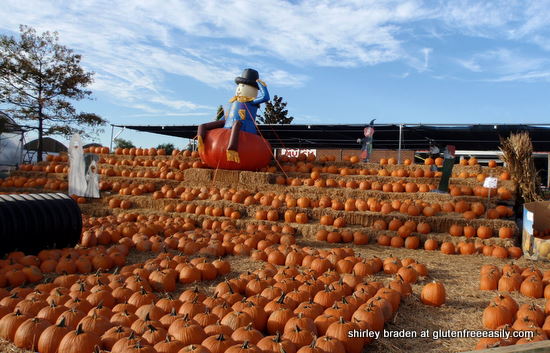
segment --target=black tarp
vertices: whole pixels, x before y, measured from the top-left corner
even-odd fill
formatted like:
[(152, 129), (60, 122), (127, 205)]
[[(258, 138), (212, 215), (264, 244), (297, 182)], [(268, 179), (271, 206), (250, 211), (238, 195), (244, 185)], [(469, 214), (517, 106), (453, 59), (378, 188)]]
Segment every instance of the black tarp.
[[(536, 125), (426, 125), (403, 124), (402, 129), (402, 149), (423, 150), (428, 149), (431, 143), (442, 147), (449, 144), (454, 145), (460, 150), (468, 150), (491, 151), (498, 150), (500, 143), (499, 137), (507, 137), (513, 132), (528, 131), (533, 142), (534, 151), (550, 151), (550, 126)], [(258, 125), (261, 135), (268, 140), (274, 148), (360, 148), (357, 139), (363, 137), (364, 125), (307, 125), (292, 124), (288, 125)], [(399, 125), (395, 124), (375, 125), (374, 148), (379, 149), (397, 149), (399, 145)], [(193, 125), (181, 126), (130, 126), (126, 125), (125, 128), (140, 131), (191, 139), (196, 136), (197, 126)]]

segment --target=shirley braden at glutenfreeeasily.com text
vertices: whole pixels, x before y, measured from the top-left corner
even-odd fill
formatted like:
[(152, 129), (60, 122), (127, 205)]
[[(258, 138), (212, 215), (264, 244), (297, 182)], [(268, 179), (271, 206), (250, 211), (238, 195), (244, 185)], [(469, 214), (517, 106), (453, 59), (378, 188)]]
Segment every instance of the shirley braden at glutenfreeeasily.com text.
[(435, 340), (439, 339), (460, 338), (500, 338), (509, 339), (511, 335), (514, 338), (529, 338), (534, 336), (533, 331), (515, 331), (511, 332), (507, 330), (430, 330), (428, 329), (419, 331), (403, 330), (385, 330), (381, 331), (367, 330), (352, 330), (348, 332), (348, 338), (372, 338), (376, 339), (385, 338), (431, 338)]

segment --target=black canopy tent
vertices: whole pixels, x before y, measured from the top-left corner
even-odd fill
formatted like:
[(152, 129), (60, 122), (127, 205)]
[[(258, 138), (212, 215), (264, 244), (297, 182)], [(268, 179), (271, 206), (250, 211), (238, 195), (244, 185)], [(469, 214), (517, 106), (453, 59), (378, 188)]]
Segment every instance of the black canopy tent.
[[(480, 125), (439, 124), (435, 125), (409, 124), (375, 124), (374, 149), (394, 149), (427, 150), (431, 143), (438, 146), (455, 145), (458, 150), (497, 151), (500, 144), (500, 137), (507, 137), (513, 132), (528, 131), (531, 137), (535, 151), (550, 151), (550, 125)], [(309, 125), (292, 124), (288, 125), (257, 125), (263, 137), (267, 139), (274, 148), (328, 148), (353, 149), (360, 148), (357, 139), (363, 137), (363, 130), (366, 125)], [(197, 125), (177, 126), (158, 126), (114, 125), (134, 130), (191, 139), (196, 136)]]
[[(66, 152), (68, 151), (67, 147), (62, 143), (52, 138), (48, 137), (44, 137), (42, 142), (43, 142), (42, 152), (46, 152), (55, 153)], [(34, 140), (29, 142), (24, 145), (24, 149), (32, 151), (37, 151), (38, 149), (39, 139)]]

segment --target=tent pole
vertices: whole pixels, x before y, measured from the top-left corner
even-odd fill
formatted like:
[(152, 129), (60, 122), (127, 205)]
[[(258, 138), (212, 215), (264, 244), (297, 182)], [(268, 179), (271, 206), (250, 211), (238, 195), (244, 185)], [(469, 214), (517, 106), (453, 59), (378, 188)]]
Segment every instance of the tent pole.
[(110, 147), (109, 151), (113, 152), (112, 151), (113, 143), (114, 129), (114, 125), (111, 124), (112, 130), (111, 132)]
[(398, 164), (401, 164), (401, 157), (402, 139), (402, 130), (403, 124), (399, 124), (399, 137), (398, 154)]

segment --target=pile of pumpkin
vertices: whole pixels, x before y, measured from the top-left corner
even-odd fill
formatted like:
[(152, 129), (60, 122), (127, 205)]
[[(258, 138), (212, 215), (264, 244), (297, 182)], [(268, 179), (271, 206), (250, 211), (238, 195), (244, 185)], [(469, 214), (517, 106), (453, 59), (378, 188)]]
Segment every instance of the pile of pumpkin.
[(497, 290), (501, 292), (518, 292), (528, 298), (546, 298), (545, 310), (540, 309), (536, 304), (524, 304), (519, 306), (515, 300), (506, 294), (500, 294), (491, 301), (483, 313), (483, 327), (490, 329), (504, 329), (510, 331), (532, 331), (532, 337), (525, 337), (520, 339), (514, 338), (507, 339), (500, 338), (482, 339), (476, 347), (480, 349), (527, 343), (548, 339), (550, 335), (550, 271), (542, 272), (535, 267), (521, 268), (515, 264), (506, 264), (501, 269), (493, 265), (482, 265), (480, 276), (480, 290)]
[(289, 226), (247, 224), (246, 230), (238, 230), (230, 219), (222, 221), (207, 219), (203, 220), (198, 229), (195, 220), (185, 217), (172, 217), (153, 215), (148, 216), (126, 213), (118, 216), (94, 217), (84, 217), (84, 224), (85, 229), (81, 241), (82, 246), (106, 245), (116, 243), (129, 249), (134, 248), (139, 252), (149, 251), (158, 252), (176, 250), (188, 255), (199, 254), (214, 256), (223, 256), (228, 254), (239, 255), (249, 255), (252, 249), (273, 244), (295, 244), (294, 234), (295, 230)]
[[(522, 256), (523, 253), (520, 247), (505, 247), (497, 245), (486, 245), (480, 240), (474, 241), (461, 241), (456, 245), (450, 241), (445, 241), (440, 244), (439, 240), (432, 238), (424, 240), (423, 249), (432, 251), (440, 249), (443, 254), (449, 255), (456, 254), (466, 255), (481, 254), (501, 258), (512, 258), (516, 259)], [(411, 234), (415, 231), (421, 234), (426, 234), (430, 232), (429, 224), (425, 223), (416, 224), (416, 222), (409, 220), (403, 223), (398, 219), (393, 219), (388, 227), (385, 221), (381, 220), (375, 221), (373, 228), (379, 230), (383, 230), (388, 229), (396, 232), (396, 234), (382, 234), (377, 236), (376, 241), (378, 245), (385, 246), (390, 246), (396, 248), (419, 249), (422, 245), (421, 238), (417, 235)], [(331, 243), (353, 243), (356, 245), (362, 245), (370, 243), (369, 235), (365, 232), (359, 231), (353, 231), (348, 229), (339, 231), (333, 230), (320, 229), (315, 234), (315, 240)], [(501, 238), (507, 238), (511, 237), (509, 228), (501, 228)], [(481, 226), (477, 229), (481, 234), (490, 233), (491, 229), (485, 226)], [(456, 228), (463, 226), (454, 225), (450, 228), (454, 230), (452, 235), (456, 235)], [(323, 224), (323, 219), (330, 216), (323, 216), (320, 223)], [(487, 239), (487, 237), (480, 236), (480, 239)], [(470, 226), (465, 226), (469, 228), (476, 229)]]
[[(283, 207), (292, 208), (296, 207), (305, 208), (330, 208), (336, 211), (362, 211), (379, 212), (386, 214), (397, 212), (411, 216), (421, 216), (431, 217), (446, 213), (463, 213), (465, 218), (471, 219), (483, 216), (487, 210), (487, 218), (494, 219), (511, 217), (513, 213), (511, 207), (502, 205), (486, 210), (484, 205), (479, 202), (468, 202), (463, 200), (455, 202), (435, 203), (429, 203), (419, 200), (395, 200), (391, 201), (378, 199), (373, 197), (366, 199), (359, 199), (349, 198), (344, 201), (328, 196), (322, 196), (318, 199), (304, 196), (296, 197), (289, 193), (259, 192), (254, 193), (244, 189), (225, 188), (219, 189), (215, 187), (207, 188), (185, 188), (181, 186), (173, 188), (165, 184), (154, 197), (155, 199), (164, 198), (179, 198), (184, 201), (203, 200), (209, 200), (213, 201), (224, 200), (242, 204), (246, 206), (259, 205), (277, 209)], [(113, 184), (112, 190), (119, 192), (120, 188), (115, 189)], [(133, 188), (137, 187), (143, 188), (134, 184)]]
[[(148, 342), (151, 346), (165, 340), (167, 331), (157, 320), (165, 322), (185, 316), (174, 312), (175, 304), (183, 304), (168, 297), (160, 299), (151, 291), (170, 292), (175, 290), (179, 271), (180, 282), (185, 283), (213, 279), (218, 275), (225, 275), (230, 272), (230, 266), (228, 262), (221, 260), (206, 262), (204, 257), (190, 260), (183, 256), (162, 253), (155, 258), (139, 264), (125, 266), (119, 265), (120, 271), (112, 274), (97, 273), (90, 275), (69, 274), (60, 276), (50, 282), (37, 285), (34, 289), (17, 287), (9, 292), (5, 290), (0, 291), (0, 337), (12, 341), (18, 347), (46, 352), (92, 352), (96, 345), (114, 352), (125, 352), (132, 347), (119, 344), (119, 350), (115, 349), (115, 343), (131, 330), (140, 335), (140, 345)], [(179, 297), (185, 302), (185, 296), (193, 298), (188, 292)], [(161, 316), (166, 316), (165, 320), (161, 320)], [(159, 338), (163, 331), (165, 336)], [(166, 352), (161, 349), (157, 352)]]
[[(342, 188), (399, 193), (409, 193), (428, 192), (437, 188), (436, 184), (429, 184), (410, 182), (403, 180), (385, 183), (378, 181), (347, 179), (341, 178), (337, 179), (329, 178), (325, 179), (315, 172), (312, 172), (310, 178), (298, 178), (278, 176), (275, 179), (275, 184), (291, 186), (295, 187), (302, 186), (312, 186), (320, 188)], [(467, 186), (449, 185), (449, 192), (451, 196), (474, 196), (487, 198), (489, 194), (494, 198), (498, 198), (502, 200), (510, 200), (514, 197), (511, 190), (504, 185), (495, 189), (490, 189), (480, 185), (473, 187)], [(484, 180), (485, 176), (483, 173), (481, 182)]]
[(40, 251), (37, 256), (31, 255), (26, 255), (21, 252), (13, 252), (9, 254), (6, 259), (0, 261), (0, 288), (21, 286), (27, 283), (36, 283), (40, 281), (44, 278), (44, 274), (57, 273), (89, 273), (93, 271), (103, 271), (122, 266), (126, 263), (126, 257), (129, 251), (128, 247), (122, 244), (118, 244), (107, 248), (103, 246), (94, 247), (86, 249), (82, 248), (76, 249), (72, 248), (45, 250)]
[[(114, 154), (118, 155), (137, 156), (165, 156), (167, 152), (163, 149), (149, 148), (144, 148), (138, 147), (140, 148), (115, 148)], [(182, 155), (187, 157), (188, 156), (198, 157), (198, 152), (184, 151), (180, 151), (176, 149), (172, 151), (172, 156)], [(92, 153), (98, 153), (97, 151)]]
[[(242, 204), (246, 206), (257, 205), (271, 207), (271, 209), (259, 209), (254, 217), (258, 220), (267, 220), (276, 221), (284, 217), (286, 222), (295, 222), (296, 210), (286, 210), (283, 216), (279, 213), (278, 209), (284, 206), (288, 208), (330, 208), (336, 211), (368, 211), (389, 214), (393, 212), (399, 212), (411, 216), (421, 216), (432, 217), (440, 213), (449, 213), (456, 212), (463, 213), (465, 218), (470, 219), (482, 216), (485, 212), (485, 206), (478, 202), (470, 203), (466, 201), (447, 202), (442, 205), (435, 203), (429, 204), (424, 202), (407, 200), (380, 201), (375, 198), (364, 199), (348, 199), (344, 202), (337, 199), (332, 199), (328, 196), (323, 196), (318, 200), (303, 196), (296, 198), (290, 194), (277, 194), (273, 192), (258, 192), (254, 194), (247, 190), (242, 190), (212, 187), (194, 188), (180, 186), (173, 188), (166, 184), (152, 194), (154, 199), (180, 199), (184, 201), (203, 200), (217, 201), (224, 200)], [(122, 195), (138, 195), (155, 190), (153, 184), (128, 184), (115, 183), (109, 186), (113, 191), (117, 191)], [(487, 210), (487, 218), (506, 218), (514, 214), (511, 208), (503, 205)], [(344, 218), (327, 215), (320, 218), (321, 225), (334, 225), (338, 227), (345, 226)], [(451, 235), (458, 236), (472, 236), (471, 231), (476, 229), (471, 226), (461, 228), (457, 226), (455, 230), (450, 230)], [(165, 211), (172, 212), (179, 206), (181, 212), (190, 212), (181, 210), (188, 204), (167, 206)], [(492, 236), (492, 231), (488, 232), (483, 231), (486, 227), (481, 227), (478, 236), (487, 238)], [(377, 229), (386, 229), (389, 225), (380, 220), (373, 226)], [(422, 222), (424, 228), (429, 227), (428, 223)], [(509, 233), (510, 229), (506, 232), (502, 232), (501, 237)], [(431, 226), (427, 232), (431, 232)]]
[[(179, 249), (189, 253), (250, 255), (254, 259), (268, 262), (262, 269), (222, 282), (216, 286), (214, 295), (209, 297), (195, 289), (186, 290), (176, 299), (169, 296), (160, 298), (151, 291), (170, 292), (176, 290), (176, 282), (191, 283), (230, 273), (230, 264), (222, 260), (209, 261), (205, 258), (189, 259), (185, 256), (163, 252), (144, 263), (124, 266), (117, 273), (85, 275), (70, 274), (59, 276), (51, 282), (38, 285), (33, 289), (21, 288), (0, 292), (0, 337), (13, 341), (18, 347), (46, 352), (93, 352), (96, 347), (114, 352), (272, 352), (309, 352), (309, 347), (316, 352), (360, 352), (368, 340), (348, 338), (348, 330), (373, 329), (382, 330), (384, 325), (397, 311), (401, 298), (411, 294), (411, 284), (427, 274), (427, 268), (412, 259), (365, 259), (355, 256), (352, 249), (319, 250), (295, 246), (292, 235), (275, 233), (265, 227), (249, 225), (247, 234), (230, 227), (223, 233), (199, 229), (183, 231), (188, 223), (180, 219), (167, 222), (167, 217), (120, 215), (120, 217), (85, 218), (87, 237), (106, 244), (118, 239), (117, 248), (127, 249), (136, 235), (155, 237), (163, 244), (162, 249)], [(422, 291), (422, 301), (430, 305), (441, 305), (445, 298), (442, 284), (430, 283)], [(386, 288), (380, 281), (365, 282), (364, 278), (380, 271), (397, 276)], [(163, 222), (168, 223), (164, 229), (157, 226)], [(41, 254), (57, 254), (54, 249)], [(19, 258), (13, 253), (10, 259)]]
[(480, 290), (494, 290), (510, 292), (519, 291), (522, 295), (533, 298), (543, 298), (550, 299), (550, 270), (543, 273), (538, 269), (534, 267), (522, 268), (515, 264), (506, 264), (500, 270), (497, 266), (491, 265), (485, 265), (481, 267), (480, 282)]
[(37, 177), (15, 176), (10, 176), (0, 181), (0, 187), (7, 188), (41, 188), (45, 190), (58, 191), (64, 191), (68, 189), (68, 182), (54, 178)]
[[(298, 206), (304, 208), (318, 206), (306, 197), (295, 198), (289, 195), (277, 195), (273, 193), (257, 193), (253, 195), (245, 190), (209, 188), (191, 188), (177, 187), (173, 189), (166, 185), (160, 191), (155, 191), (154, 198), (179, 198), (185, 201), (196, 200), (228, 200), (246, 205), (256, 204), (269, 205), (273, 207), (281, 207), (283, 202), (289, 207)], [(409, 220), (404, 223), (399, 219), (395, 218), (388, 223), (383, 220), (374, 221), (373, 228), (377, 230), (388, 230), (397, 232), (397, 237), (385, 234), (378, 237), (377, 241), (380, 245), (418, 249), (421, 245), (420, 238), (411, 233), (429, 234), (431, 230), (429, 223)], [(466, 254), (482, 253), (487, 256), (519, 258), (522, 254), (521, 249), (514, 247), (506, 248), (499, 246), (484, 245), (478, 242), (474, 243), (467, 242), (461, 242), (456, 246), (451, 242), (444, 242), (441, 247), (442, 252), (446, 254)], [(165, 205), (164, 212), (185, 212), (197, 215), (222, 216), (235, 220), (241, 218), (241, 213), (232, 207), (208, 206), (202, 204), (186, 203)], [(352, 232), (348, 230), (342, 232), (322, 230), (316, 234), (317, 240), (334, 243), (343, 242), (354, 242), (358, 244), (367, 244), (369, 239), (368, 235), (363, 232)], [(258, 209), (255, 214), (255, 220), (282, 221), (289, 223), (309, 223), (308, 215), (294, 210), (286, 210), (282, 218), (276, 209), (267, 210), (263, 209)], [(487, 239), (493, 236), (493, 230), (486, 226), (475, 227), (455, 224), (449, 228), (449, 234), (453, 236), (479, 237), (481, 239)], [(320, 223), (327, 226), (342, 227), (346, 226), (345, 218), (341, 217), (334, 218), (330, 215), (325, 215), (320, 218)], [(134, 191), (140, 189), (139, 193), (153, 191), (154, 185), (150, 184), (151, 188), (146, 185), (136, 185), (118, 189), (120, 194), (139, 194)], [(108, 202), (111, 208), (122, 207), (130, 207), (130, 201), (113, 198)], [(514, 229), (507, 227), (501, 227), (498, 233), (499, 237), (504, 239), (513, 237)], [(435, 250), (440, 248), (439, 243), (436, 239), (428, 239), (424, 244), (425, 250)], [(504, 215), (509, 209), (505, 206), (500, 206), (496, 209)], [(421, 208), (423, 213), (438, 207), (433, 205)], [(217, 223), (221, 226), (224, 222), (205, 220), (207, 224)], [(456, 204), (463, 208), (463, 201)], [(347, 208), (347, 201), (343, 208)], [(287, 224), (285, 228), (291, 228)], [(284, 232), (292, 232), (289, 229)], [(326, 206), (325, 203), (319, 206)], [(409, 205), (407, 209), (413, 206)]]
[[(548, 300), (544, 311), (539, 308), (536, 304), (525, 304), (519, 305), (513, 298), (506, 294), (500, 294), (492, 299), (483, 312), (482, 322), (484, 328), (492, 330), (502, 330), (507, 331), (511, 334), (508, 339), (503, 337), (497, 338), (484, 338), (480, 340), (476, 346), (476, 349), (484, 349), (519, 344), (523, 344), (540, 341), (547, 340), (550, 334), (550, 310)], [(515, 331), (529, 331), (531, 336), (523, 334), (521, 339), (511, 333)]]
[(328, 178), (323, 178), (313, 172), (310, 178), (300, 178), (277, 176), (275, 179), (275, 184), (295, 187), (302, 186), (313, 186), (319, 188), (342, 188), (379, 191), (388, 192), (407, 192), (411, 193), (422, 192), (428, 192), (436, 188), (436, 185), (432, 184), (419, 184), (412, 182), (407, 182), (403, 180), (391, 183), (384, 183), (377, 181), (361, 180), (338, 178), (340, 179)]

